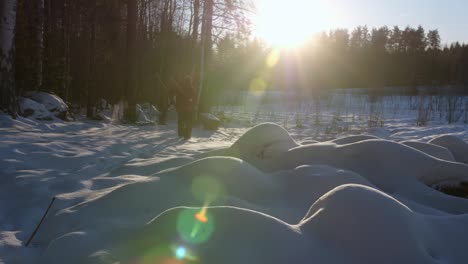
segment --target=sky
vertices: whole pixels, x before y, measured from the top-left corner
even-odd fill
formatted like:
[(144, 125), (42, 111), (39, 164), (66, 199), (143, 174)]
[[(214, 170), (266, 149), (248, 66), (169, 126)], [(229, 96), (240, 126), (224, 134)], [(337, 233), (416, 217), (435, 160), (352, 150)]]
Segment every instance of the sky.
[(254, 29), (254, 34), (273, 44), (294, 44), (317, 32), (337, 28), (346, 28), (351, 29), (359, 25), (367, 25), (371, 28), (386, 25), (390, 27), (397, 25), (403, 28), (409, 25), (415, 27), (421, 25), (426, 29), (439, 29), (443, 44), (450, 43), (457, 41), (468, 43), (468, 0), (395, 0), (389, 1), (373, 0), (254, 0), (257, 7), (257, 15), (253, 17)]

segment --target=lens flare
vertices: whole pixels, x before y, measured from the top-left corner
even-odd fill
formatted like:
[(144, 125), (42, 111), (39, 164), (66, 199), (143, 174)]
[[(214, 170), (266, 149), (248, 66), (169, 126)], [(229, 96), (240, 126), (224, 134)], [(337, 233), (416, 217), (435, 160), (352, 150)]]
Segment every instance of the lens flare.
[(178, 247), (175, 253), (177, 259), (184, 259), (186, 255), (186, 249), (183, 247)]
[(209, 204), (213, 202), (224, 194), (224, 189), (220, 182), (215, 177), (207, 176), (203, 175), (195, 178), (192, 183), (192, 194), (199, 202), (203, 202)]
[(250, 86), (249, 87), (251, 92), (256, 93), (262, 93), (266, 90), (267, 86), (267, 84), (265, 80), (261, 77), (257, 77), (250, 82)]
[(208, 219), (206, 215), (207, 208), (205, 207), (203, 207), (199, 212), (195, 214), (195, 217), (199, 222), (206, 223), (208, 222)]
[(179, 213), (176, 224), (177, 230), (181, 238), (186, 242), (193, 244), (199, 244), (207, 241), (211, 236), (215, 228), (215, 224), (213, 218), (207, 210), (185, 209)]
[(274, 48), (268, 55), (266, 59), (266, 65), (268, 68), (272, 68), (278, 63), (280, 56), (280, 49), (278, 48)]
[(184, 263), (184, 260), (197, 259), (195, 256), (191, 256), (189, 251), (184, 247), (175, 247), (171, 245), (166, 244), (164, 245), (153, 245), (156, 246), (146, 249), (144, 253), (140, 255), (137, 259), (129, 263), (148, 264), (158, 263), (165, 264), (180, 264)]

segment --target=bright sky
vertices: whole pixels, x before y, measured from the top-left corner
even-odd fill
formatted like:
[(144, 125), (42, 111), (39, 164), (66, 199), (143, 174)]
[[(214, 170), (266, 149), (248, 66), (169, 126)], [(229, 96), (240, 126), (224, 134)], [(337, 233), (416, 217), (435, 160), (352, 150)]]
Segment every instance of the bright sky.
[(254, 0), (257, 6), (258, 15), (254, 17), (254, 34), (262, 38), (271, 44), (286, 46), (294, 46), (309, 36), (322, 31), (337, 28), (346, 28), (351, 29), (359, 25), (367, 25), (371, 28), (386, 25), (390, 27), (397, 25), (403, 28), (408, 25), (416, 27), (421, 24), (426, 29), (439, 29), (443, 44), (458, 41), (468, 43), (468, 0), (342, 0)]

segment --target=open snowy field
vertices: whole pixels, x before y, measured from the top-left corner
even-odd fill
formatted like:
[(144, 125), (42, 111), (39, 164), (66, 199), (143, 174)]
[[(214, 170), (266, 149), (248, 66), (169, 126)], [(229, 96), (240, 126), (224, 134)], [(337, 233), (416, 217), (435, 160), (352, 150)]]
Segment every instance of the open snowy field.
[[(444, 187), (465, 188), (468, 181), (468, 126), (464, 124), (448, 125), (435, 123), (425, 127), (418, 127), (406, 119), (387, 121), (383, 128), (345, 130), (333, 134), (339, 140), (331, 141), (325, 130), (319, 132), (311, 125), (287, 126), (288, 131), (274, 124), (263, 124), (253, 128), (236, 123), (227, 124), (215, 132), (194, 128), (193, 138), (186, 142), (176, 136), (175, 122), (165, 126), (129, 126), (104, 122), (80, 121), (73, 122), (51, 121), (35, 121), (24, 118), (13, 119), (0, 115), (0, 263), (308, 263), (465, 263), (468, 258), (468, 199), (446, 195), (434, 189)], [(29, 247), (24, 246), (52, 198), (57, 197), (47, 217)]]

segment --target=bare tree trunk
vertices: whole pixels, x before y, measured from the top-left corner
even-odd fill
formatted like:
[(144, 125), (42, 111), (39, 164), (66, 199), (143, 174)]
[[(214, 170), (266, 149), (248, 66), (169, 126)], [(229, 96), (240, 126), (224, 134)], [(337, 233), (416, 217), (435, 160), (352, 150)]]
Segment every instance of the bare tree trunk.
[(130, 122), (136, 122), (136, 111), (135, 84), (135, 67), (134, 63), (135, 59), (136, 35), (137, 4), (137, 0), (127, 0), (127, 69), (126, 92), (126, 97), (128, 104), (127, 108), (124, 115), (126, 120)]
[(200, 67), (200, 71), (198, 92), (196, 100), (196, 111), (199, 116), (202, 109), (200, 107), (200, 102), (205, 79), (206, 65), (210, 62), (212, 45), (212, 38), (213, 4), (213, 0), (205, 0), (204, 5), (203, 16), (201, 37), (202, 39), (201, 50)]
[(96, 101), (94, 89), (95, 85), (95, 66), (94, 68), (95, 60), (95, 45), (96, 29), (95, 31), (96, 23), (96, 0), (92, 1), (91, 10), (92, 13), (91, 18), (91, 24), (89, 29), (90, 31), (89, 49), (89, 53), (87, 81), (87, 101), (86, 112), (87, 118), (95, 118), (95, 101)]
[(193, 47), (195, 47), (196, 42), (198, 38), (199, 18), (199, 12), (200, 4), (200, 0), (194, 0), (193, 7), (193, 22), (192, 37)]
[(52, 0), (44, 0), (44, 12), (43, 41), (42, 64), (42, 85), (41, 89), (45, 90), (45, 89), (49, 90), (52, 86), (52, 70), (53, 60), (52, 56), (53, 52), (53, 33), (55, 26), (55, 22), (53, 13)]
[(16, 13), (16, 0), (1, 0), (0, 3), (0, 110), (11, 114), (15, 119), (17, 115), (17, 102), (15, 92), (14, 61), (15, 49), (14, 43), (15, 35)]
[(72, 15), (73, 17), (72, 10), (72, 3), (70, 0), (66, 0), (66, 12), (67, 16), (66, 21), (66, 25), (65, 44), (64, 42), (65, 48), (65, 65), (64, 69), (65, 81), (65, 85), (64, 98), (67, 103), (69, 100), (69, 94), (71, 78), (71, 56), (70, 52), (71, 48), (72, 23)]
[(38, 89), (42, 86), (42, 80), (43, 74), (42, 76), (43, 66), (43, 55), (44, 43), (43, 39), (44, 35), (44, 0), (35, 0), (34, 13), (35, 11), (35, 23), (34, 27), (35, 31), (35, 46), (34, 44), (35, 50), (34, 66), (35, 72), (35, 88)]

